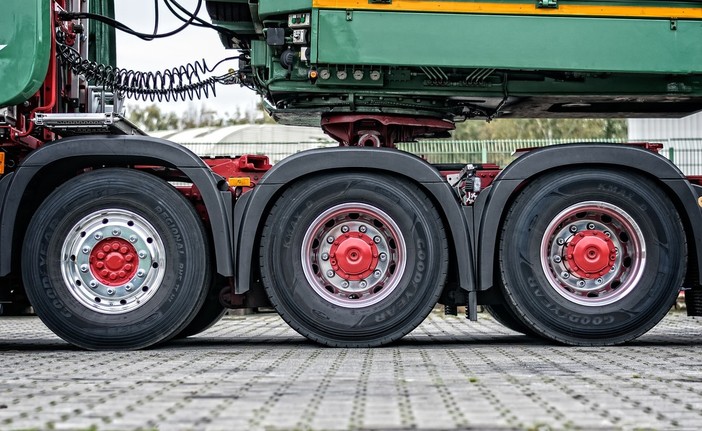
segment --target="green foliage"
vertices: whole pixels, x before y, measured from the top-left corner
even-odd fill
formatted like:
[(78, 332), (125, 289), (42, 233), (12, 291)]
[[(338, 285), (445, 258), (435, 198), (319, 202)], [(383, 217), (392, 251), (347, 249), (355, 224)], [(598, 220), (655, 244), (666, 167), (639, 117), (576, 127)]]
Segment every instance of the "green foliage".
[(468, 121), (458, 124), (453, 134), (453, 139), (464, 140), (531, 139), (544, 139), (548, 140), (563, 139), (625, 139), (627, 135), (627, 120), (615, 119), (498, 119), (489, 123), (482, 121)]
[(242, 110), (239, 106), (233, 114), (227, 112), (221, 113), (209, 108), (204, 104), (196, 105), (191, 103), (186, 111), (180, 114), (173, 112), (163, 112), (159, 106), (155, 104), (145, 106), (131, 105), (127, 107), (129, 120), (146, 131), (167, 130), (180, 130), (201, 127), (220, 127), (243, 124), (265, 124), (274, 123), (273, 119), (264, 111), (261, 103), (253, 110)]

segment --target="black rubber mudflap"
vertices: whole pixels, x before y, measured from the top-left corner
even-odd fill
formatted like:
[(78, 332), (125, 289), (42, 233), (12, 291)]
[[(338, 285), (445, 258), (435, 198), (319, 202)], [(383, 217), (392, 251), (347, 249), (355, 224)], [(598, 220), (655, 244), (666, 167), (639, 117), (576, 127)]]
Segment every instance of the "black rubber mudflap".
[(685, 302), (688, 316), (702, 316), (702, 288), (698, 287), (693, 289), (687, 290), (685, 292)]

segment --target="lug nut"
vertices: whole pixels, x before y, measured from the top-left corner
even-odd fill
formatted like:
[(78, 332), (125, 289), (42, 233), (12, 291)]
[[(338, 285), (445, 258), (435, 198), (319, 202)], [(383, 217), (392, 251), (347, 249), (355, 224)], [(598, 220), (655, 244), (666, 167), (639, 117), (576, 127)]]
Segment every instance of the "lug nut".
[(84, 264), (82, 266), (81, 264), (80, 271), (84, 273), (86, 273), (87, 272), (89, 268), (88, 269), (88, 265)]
[(560, 263), (562, 260), (560, 256), (556, 255), (557, 256), (553, 256), (553, 261), (556, 263)]
[(88, 283), (91, 288), (97, 288), (98, 284), (95, 280), (92, 280)]
[(585, 281), (583, 280), (579, 280), (577, 283), (578, 286), (580, 287), (584, 287), (585, 285)]
[(325, 253), (322, 254), (321, 257), (322, 260), (327, 261), (329, 258), (329, 254), (325, 252)]
[(359, 285), (362, 289), (363, 288), (367, 287), (367, 282), (365, 280), (361, 280), (363, 281), (360, 281)]
[(98, 232), (94, 234), (94, 238), (97, 240), (99, 240), (103, 238), (103, 236), (102, 232)]
[(385, 261), (387, 259), (387, 255), (384, 253), (380, 253), (379, 258), (380, 261)]
[(326, 274), (328, 278), (329, 276), (330, 278), (335, 276), (335, 272), (332, 270), (328, 270)]
[(142, 259), (146, 258), (147, 254), (146, 251), (142, 250), (141, 250), (138, 252), (138, 256)]
[(90, 252), (90, 248), (88, 246), (84, 246), (82, 249), (82, 251), (84, 254), (88, 254)]
[(128, 284), (125, 286), (125, 290), (127, 291), (131, 291), (133, 289), (133, 285), (132, 284)]
[(380, 278), (382, 274), (380, 270), (376, 270), (374, 271), (374, 275), (376, 278)]
[(138, 239), (137, 236), (133, 235), (130, 235), (129, 240), (132, 243), (136, 243)]
[(330, 236), (327, 238), (327, 242), (330, 244), (332, 244), (334, 241), (334, 237)]
[(107, 289), (107, 293), (108, 295), (112, 295), (116, 292), (112, 289)]
[(375, 236), (373, 239), (373, 241), (377, 244), (381, 242), (381, 238), (379, 236)]
[(568, 272), (565, 271), (561, 273), (562, 278), (567, 279), (571, 276), (570, 275)]
[(577, 226), (573, 225), (569, 228), (569, 230), (572, 234), (573, 233), (577, 232), (578, 230)]
[(343, 288), (348, 288), (349, 286), (349, 282), (347, 281), (343, 281), (341, 284)]
[(557, 242), (558, 245), (563, 245), (565, 243), (564, 239), (560, 238), (558, 238), (556, 242)]
[(139, 277), (144, 277), (145, 273), (146, 272), (142, 269), (139, 269), (136, 274)]
[(597, 283), (598, 285), (603, 283), (603, 279), (601, 278), (597, 278), (595, 281), (596, 285)]
[(365, 233), (367, 230), (368, 229), (364, 226), (360, 226), (359, 229), (359, 230), (361, 233)]
[(119, 236), (121, 234), (121, 230), (117, 228), (113, 229), (112, 232), (113, 236)]
[(611, 237), (611, 233), (609, 231), (605, 231), (604, 234), (605, 236), (610, 237)]
[(349, 231), (349, 227), (345, 225), (341, 227), (341, 231), (344, 233), (347, 233)]
[(587, 229), (589, 230), (593, 230), (595, 229), (595, 225), (592, 223), (588, 223), (587, 225)]

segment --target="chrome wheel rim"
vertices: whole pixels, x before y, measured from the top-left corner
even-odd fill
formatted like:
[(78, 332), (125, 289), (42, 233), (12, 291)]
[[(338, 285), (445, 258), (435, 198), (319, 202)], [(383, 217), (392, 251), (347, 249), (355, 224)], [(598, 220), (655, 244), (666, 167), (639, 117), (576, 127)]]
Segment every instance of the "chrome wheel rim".
[(320, 214), (311, 224), (304, 235), (301, 252), (302, 267), (306, 279), (317, 294), (330, 303), (347, 308), (358, 308), (370, 306), (383, 300), (397, 288), (406, 265), (406, 245), (405, 240), (399, 228), (392, 218), (376, 207), (362, 203), (345, 203), (333, 207)]
[(165, 246), (160, 236), (148, 221), (136, 214), (122, 209), (105, 209), (88, 214), (74, 225), (64, 241), (61, 252), (61, 269), (63, 280), (73, 297), (80, 303), (90, 309), (103, 314), (120, 314), (130, 312), (142, 306), (152, 298), (162, 283), (166, 265)]
[(576, 304), (587, 306), (602, 306), (611, 304), (621, 300), (630, 294), (635, 288), (642, 276), (646, 261), (646, 244), (641, 229), (631, 216), (620, 208), (607, 202), (595, 201), (587, 201), (570, 206), (558, 214), (549, 224), (541, 241), (541, 265), (549, 284), (559, 295)]

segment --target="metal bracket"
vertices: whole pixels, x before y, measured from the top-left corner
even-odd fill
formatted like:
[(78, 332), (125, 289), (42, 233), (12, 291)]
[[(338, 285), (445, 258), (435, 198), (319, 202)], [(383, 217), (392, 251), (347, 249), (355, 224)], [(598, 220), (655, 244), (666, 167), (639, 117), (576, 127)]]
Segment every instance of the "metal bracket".
[(539, 8), (546, 8), (557, 9), (558, 7), (558, 0), (537, 0), (536, 3), (536, 7)]

